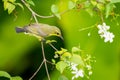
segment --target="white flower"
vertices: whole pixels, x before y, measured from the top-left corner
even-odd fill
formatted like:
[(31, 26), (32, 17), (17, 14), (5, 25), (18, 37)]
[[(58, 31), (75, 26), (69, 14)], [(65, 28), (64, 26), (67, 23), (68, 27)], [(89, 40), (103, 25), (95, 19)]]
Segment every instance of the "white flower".
[(110, 26), (108, 26), (104, 23), (101, 25), (99, 25), (97, 26), (99, 30), (98, 33), (101, 34), (105, 32), (110, 29)]
[(113, 38), (115, 37), (113, 33), (107, 32), (103, 34), (104, 39), (105, 37), (104, 42), (106, 42), (110, 41), (110, 43), (113, 42)]
[(71, 63), (71, 69), (75, 71), (77, 71), (78, 70), (77, 65), (79, 64)]
[(80, 70), (74, 71), (72, 71), (72, 74), (76, 74), (72, 77), (72, 80), (74, 80), (74, 78), (83, 77), (84, 77), (84, 72), (81, 68)]
[(104, 42), (108, 42), (109, 40), (110, 43), (113, 42), (113, 38), (116, 36), (114, 34), (108, 31), (110, 28), (110, 26), (107, 26), (106, 23), (101, 24), (103, 25), (99, 25), (97, 26), (99, 30), (98, 33), (99, 35), (100, 33), (100, 37), (103, 38), (104, 38)]

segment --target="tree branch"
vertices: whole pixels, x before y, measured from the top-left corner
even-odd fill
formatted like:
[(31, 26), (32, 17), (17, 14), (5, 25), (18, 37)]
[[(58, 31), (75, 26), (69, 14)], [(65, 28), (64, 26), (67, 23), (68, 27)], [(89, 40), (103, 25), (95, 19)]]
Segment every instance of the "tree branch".
[(58, 49), (54, 47), (50, 42), (49, 44), (54, 50), (58, 51)]
[(32, 80), (39, 71), (41, 68), (44, 62), (43, 60), (42, 62), (36, 71), (29, 79), (30, 80)]
[(24, 1), (26, 0), (21, 0), (23, 3), (28, 9), (32, 14), (35, 19), (36, 17), (35, 16), (42, 18), (50, 18), (54, 17), (54, 15), (48, 16), (43, 16), (38, 14), (30, 8), (30, 6)]
[[(41, 68), (44, 62), (46, 71), (48, 79), (49, 80), (50, 80), (50, 76), (48, 70), (47, 62), (51, 64), (53, 64), (51, 62), (47, 61), (46, 57), (45, 56), (44, 48), (43, 41), (41, 41), (41, 45), (42, 49), (43, 60), (39, 67), (38, 68), (35, 72), (29, 79), (30, 80), (32, 80), (39, 71)], [(44, 18), (50, 18), (55, 17), (55, 15), (47, 16), (42, 16), (38, 14), (33, 10), (31, 9), (33, 8), (30, 8), (29, 4), (24, 1), (26, 0), (21, 0), (23, 4), (27, 7), (27, 9), (31, 12), (32, 16), (37, 24), (38, 23), (39, 23), (37, 19), (37, 17)], [(57, 51), (58, 51), (50, 42), (49, 44), (50, 46)], [(68, 10), (63, 11), (65, 12), (60, 13), (60, 15), (61, 15), (67, 12)]]
[[(45, 16), (40, 15), (38, 14), (30, 8), (30, 6), (24, 1), (26, 0), (21, 0), (23, 3), (28, 9), (32, 14), (32, 15), (34, 18), (36, 22), (38, 22), (36, 18), (36, 16), (42, 18), (50, 18), (55, 17), (55, 15)], [(60, 13), (60, 15), (62, 15), (70, 10), (66, 10)]]
[(43, 60), (45, 64), (45, 67), (48, 78), (48, 80), (50, 80), (50, 78), (48, 70), (46, 60), (47, 62), (44, 51), (43, 41), (41, 41), (42, 52), (43, 56)]

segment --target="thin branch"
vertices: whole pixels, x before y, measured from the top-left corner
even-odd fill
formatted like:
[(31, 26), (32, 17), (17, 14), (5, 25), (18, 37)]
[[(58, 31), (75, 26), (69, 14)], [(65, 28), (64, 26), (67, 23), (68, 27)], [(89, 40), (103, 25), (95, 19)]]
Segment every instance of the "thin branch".
[(38, 21), (36, 15), (36, 14), (29, 6), (24, 0), (21, 0), (23, 3), (28, 9), (32, 14), (33, 18), (34, 18), (36, 23), (38, 23)]
[(29, 79), (30, 80), (32, 80), (39, 71), (41, 68), (44, 62), (44, 59), (36, 71)]
[(46, 72), (48, 77), (48, 80), (50, 80), (50, 78), (47, 66), (45, 55), (43, 43), (43, 41), (41, 41), (41, 45), (42, 49), (43, 58), (45, 65)]
[(33, 17), (37, 17), (35, 16), (42, 18), (49, 18), (54, 17), (54, 15), (48, 16), (42, 16), (38, 14), (30, 8), (30, 6), (24, 1), (26, 0), (21, 0), (26, 7), (28, 8), (31, 13), (32, 13)]
[[(36, 16), (42, 18), (50, 18), (55, 17), (55, 15), (45, 16), (40, 15), (36, 13), (36, 12), (31, 9), (33, 8), (29, 8), (31, 7), (24, 1), (26, 0), (21, 0), (23, 3), (29, 10), (32, 14), (36, 22), (38, 22), (36, 18)], [(66, 10), (60, 13), (60, 15), (62, 15), (70, 10)]]
[(54, 50), (58, 51), (58, 49), (54, 47), (50, 42), (49, 44)]
[(50, 64), (55, 65), (55, 64), (47, 60), (45, 61)]
[(92, 26), (80, 29), (79, 31), (82, 31), (87, 30), (91, 28), (94, 28), (96, 26), (94, 25)]
[(54, 17), (54, 15), (46, 16), (42, 16), (36, 13), (35, 14), (36, 16), (42, 18), (50, 18)]

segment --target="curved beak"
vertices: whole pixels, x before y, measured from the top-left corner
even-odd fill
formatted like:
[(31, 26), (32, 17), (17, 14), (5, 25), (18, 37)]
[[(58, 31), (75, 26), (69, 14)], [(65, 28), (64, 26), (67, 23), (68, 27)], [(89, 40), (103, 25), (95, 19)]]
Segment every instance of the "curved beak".
[(63, 36), (60, 35), (59, 37), (64, 41), (64, 40)]

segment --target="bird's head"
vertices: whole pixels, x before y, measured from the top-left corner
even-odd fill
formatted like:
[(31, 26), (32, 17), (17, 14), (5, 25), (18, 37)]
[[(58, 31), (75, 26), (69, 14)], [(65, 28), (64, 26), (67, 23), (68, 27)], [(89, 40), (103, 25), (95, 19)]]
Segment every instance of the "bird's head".
[(58, 27), (54, 27), (52, 32), (53, 33), (49, 35), (52, 35), (57, 36), (61, 38), (63, 41), (63, 39), (60, 29)]

